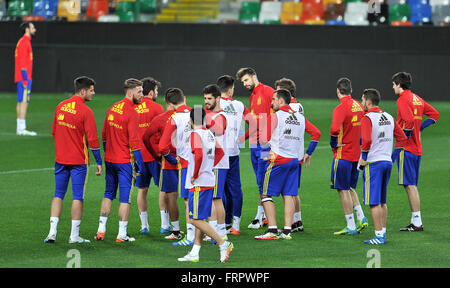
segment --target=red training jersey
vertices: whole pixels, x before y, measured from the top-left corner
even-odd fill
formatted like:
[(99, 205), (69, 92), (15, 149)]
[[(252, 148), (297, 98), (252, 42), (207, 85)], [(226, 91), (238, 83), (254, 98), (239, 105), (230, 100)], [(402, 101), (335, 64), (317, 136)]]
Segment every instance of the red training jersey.
[(102, 139), (106, 144), (104, 160), (113, 163), (129, 163), (135, 158), (131, 156), (133, 150), (141, 150), (142, 141), (139, 134), (138, 123), (138, 114), (134, 108), (135, 108), (134, 102), (126, 97), (108, 109), (103, 126)]
[(356, 162), (359, 160), (361, 152), (360, 148), (361, 132), (361, 120), (364, 115), (364, 110), (361, 104), (349, 96), (345, 96), (340, 99), (340, 104), (333, 111), (330, 135), (338, 138), (338, 144), (345, 144), (344, 146), (333, 149), (333, 157), (336, 159), (341, 159), (349, 161)]
[(21, 69), (26, 69), (27, 73), (27, 79), (32, 81), (33, 53), (31, 43), (31, 37), (24, 35), (18, 42), (15, 49), (15, 83), (23, 80)]
[(68, 165), (80, 165), (89, 163), (88, 145), (92, 149), (99, 149), (99, 145), (96, 125), (93, 112), (85, 103), (84, 99), (77, 95), (73, 95), (72, 97), (59, 103), (56, 108), (53, 120), (52, 131), (55, 147), (55, 161), (61, 164)]
[[(161, 153), (159, 149), (159, 145), (161, 138), (168, 123), (175, 112), (175, 110), (169, 110), (155, 117), (151, 122), (149, 128), (145, 132), (143, 136), (143, 140), (144, 144), (149, 151), (155, 159), (161, 159), (161, 169), (170, 170), (178, 170), (178, 165), (173, 165), (166, 161), (164, 157), (161, 158)], [(170, 142), (169, 149), (172, 156), (176, 158), (176, 148)], [(154, 143), (151, 141), (154, 136), (158, 140)]]
[[(135, 106), (135, 109), (138, 113), (139, 117), (138, 124), (141, 141), (145, 132), (150, 126), (151, 121), (158, 115), (164, 113), (164, 110), (161, 104), (155, 102), (149, 97), (143, 97), (141, 103)], [(144, 163), (145, 162), (155, 161), (155, 158), (153, 156), (145, 146), (146, 145), (142, 145), (142, 149), (141, 151)], [(154, 146), (157, 139), (154, 138), (150, 140)]]
[(397, 121), (401, 128), (407, 131), (412, 129), (411, 135), (403, 146), (402, 143), (396, 143), (395, 147), (404, 147), (405, 150), (419, 156), (422, 155), (422, 146), (420, 136), (420, 129), (422, 121), (424, 115), (433, 119), (436, 123), (440, 116), (439, 112), (417, 95), (413, 93), (409, 89), (403, 91), (397, 101)]
[[(246, 115), (245, 119), (248, 121), (250, 126), (254, 126), (256, 127), (251, 127), (246, 131), (245, 138), (246, 140), (250, 136), (250, 144), (257, 144), (262, 130), (266, 127), (270, 129), (268, 120), (271, 113), (273, 113), (272, 105), (272, 101), (274, 89), (272, 87), (259, 83), (253, 90), (250, 99), (250, 113)], [(256, 129), (256, 133), (252, 132)]]

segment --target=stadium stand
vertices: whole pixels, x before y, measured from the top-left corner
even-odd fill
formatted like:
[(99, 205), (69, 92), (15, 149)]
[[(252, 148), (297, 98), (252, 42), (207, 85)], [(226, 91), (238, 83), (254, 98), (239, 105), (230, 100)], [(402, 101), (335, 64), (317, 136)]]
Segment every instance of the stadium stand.
[(375, 26), (385, 25), (400, 26), (423, 25), (450, 26), (450, 0), (288, 0), (284, 1), (276, 0), (58, 0), (0, 0), (0, 19), (7, 20), (21, 18), (31, 20), (56, 20), (65, 19), (69, 21), (130, 22), (171, 22), (194, 23), (232, 23), (255, 24), (286, 24)]

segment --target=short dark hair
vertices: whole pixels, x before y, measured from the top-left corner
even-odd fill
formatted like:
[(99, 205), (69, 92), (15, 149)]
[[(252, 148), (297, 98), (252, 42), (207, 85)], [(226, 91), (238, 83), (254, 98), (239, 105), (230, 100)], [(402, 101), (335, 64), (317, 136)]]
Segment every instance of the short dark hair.
[(77, 77), (74, 81), (74, 88), (75, 94), (83, 89), (89, 89), (91, 85), (92, 86), (96, 84), (96, 83), (93, 79), (86, 76), (79, 76), (81, 77)]
[(363, 92), (363, 96), (366, 100), (370, 100), (372, 104), (372, 105), (377, 106), (379, 105), (381, 98), (380, 94), (378, 90), (373, 88), (368, 88), (370, 89), (365, 89)]
[(178, 88), (170, 88), (166, 90), (165, 95), (165, 102), (168, 103), (175, 105), (177, 105), (183, 103), (184, 99), (184, 94), (182, 90)]
[(296, 96), (296, 85), (294, 81), (290, 79), (286, 78), (282, 78), (278, 80), (276, 80), (274, 84), (275, 88), (278, 86), (281, 88), (288, 90), (290, 92), (291, 96), (295, 98)]
[(221, 96), (221, 92), (218, 85), (214, 84), (210, 84), (210, 85), (205, 86), (203, 90), (203, 94), (211, 94), (216, 98), (220, 96)]
[(222, 75), (224, 76), (220, 76), (217, 80), (216, 83), (222, 93), (224, 93), (228, 91), (229, 89), (233, 87), (235, 81), (233, 77), (229, 75)]
[(24, 34), (26, 29), (30, 27), (30, 24), (33, 22), (29, 21), (25, 21), (21, 23), (19, 27), (20, 30), (22, 34)]
[(154, 91), (156, 87), (161, 87), (161, 83), (153, 78), (151, 77), (146, 77), (140, 80), (143, 84), (143, 94), (147, 96), (150, 91)]
[[(196, 104), (190, 112), (190, 119), (191, 119), (193, 124), (197, 126), (203, 126), (204, 124), (204, 120), (206, 116), (206, 112), (202, 106), (197, 105)], [(200, 116), (202, 117), (199, 117)]]
[(141, 81), (134, 78), (131, 78), (124, 81), (124, 89), (125, 93), (129, 90), (143, 85), (143, 83)]
[(339, 90), (340, 94), (345, 95), (350, 95), (352, 90), (352, 85), (350, 79), (343, 77), (344, 78), (340, 78), (337, 82), (337, 89)]
[(292, 98), (290, 93), (289, 90), (285, 89), (279, 89), (274, 91), (274, 94), (276, 94), (278, 99), (281, 98), (283, 99), (286, 104), (290, 104)]
[(396, 85), (400, 85), (401, 88), (405, 90), (410, 89), (410, 88), (412, 84), (412, 78), (410, 73), (404, 72), (398, 72), (392, 76), (392, 82), (396, 84)]
[(253, 68), (247, 67), (243, 68), (241, 68), (237, 71), (236, 76), (236, 78), (240, 80), (243, 76), (248, 75), (246, 74), (253, 76), (251, 75), (256, 75), (256, 71)]

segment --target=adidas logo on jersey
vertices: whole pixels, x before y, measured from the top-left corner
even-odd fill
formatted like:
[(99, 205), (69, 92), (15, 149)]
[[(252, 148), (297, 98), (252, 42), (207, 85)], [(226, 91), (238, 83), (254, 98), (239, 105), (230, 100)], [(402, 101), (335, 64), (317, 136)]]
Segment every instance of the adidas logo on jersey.
[(75, 114), (78, 112), (75, 110), (76, 102), (70, 102), (72, 103), (67, 103), (62, 106), (60, 110), (63, 111), (73, 114)]
[(117, 113), (121, 115), (123, 114), (123, 110), (124, 102), (117, 104), (112, 107), (111, 110), (112, 111)]
[(296, 114), (290, 113), (290, 115), (285, 121), (286, 124), (299, 125), (300, 125), (300, 123), (295, 115)]
[(136, 107), (135, 108), (136, 111), (141, 114), (143, 113), (147, 113), (149, 112), (149, 108), (146, 107), (146, 103), (145, 102), (141, 104)]
[(233, 104), (230, 104), (224, 108), (223, 111), (228, 114), (237, 115), (237, 112), (234, 107)]
[(412, 99), (413, 105), (418, 106), (419, 106), (423, 105), (421, 101), (420, 100), (417, 95), (413, 94), (413, 95)]
[(352, 108), (352, 112), (364, 111), (362, 110), (364, 109), (362, 109), (360, 104), (357, 101), (353, 100)]
[(391, 123), (387, 117), (383, 114), (382, 114), (379, 120), (379, 126), (391, 125)]

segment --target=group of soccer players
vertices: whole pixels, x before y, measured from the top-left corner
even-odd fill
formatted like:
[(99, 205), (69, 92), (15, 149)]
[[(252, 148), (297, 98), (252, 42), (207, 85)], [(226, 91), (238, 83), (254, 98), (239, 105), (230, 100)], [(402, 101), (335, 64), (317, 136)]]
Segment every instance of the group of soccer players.
[[(132, 78), (124, 82), (125, 97), (107, 110), (102, 132), (105, 166), (105, 191), (100, 210), (99, 227), (95, 238), (100, 241), (105, 239), (106, 223), (119, 187), (119, 231), (115, 242), (131, 242), (136, 240), (127, 233), (132, 187), (138, 188), (137, 203), (141, 224), (140, 234), (149, 234), (147, 194), (151, 178), (159, 189), (159, 205), (161, 216), (160, 232), (176, 246), (192, 246), (192, 250), (178, 261), (198, 262), (202, 241), (209, 240), (219, 246), (221, 263), (227, 260), (234, 246), (228, 239), (227, 234), (239, 235), (243, 198), (239, 167), (239, 152), (244, 142), (249, 139), (252, 164), (259, 192), (257, 214), (248, 229), (268, 228), (266, 233), (254, 237), (259, 240), (292, 239), (291, 232), (303, 231), (299, 193), (301, 168), (307, 168), (322, 133), (306, 118), (302, 105), (296, 101), (296, 85), (292, 80), (283, 78), (276, 81), (273, 88), (260, 82), (253, 68), (240, 68), (235, 77), (251, 92), (249, 108), (233, 98), (235, 79), (228, 75), (220, 76), (215, 83), (203, 88), (204, 106), (188, 107), (182, 89), (168, 88), (164, 96), (166, 111), (156, 101), (161, 83), (150, 77), (139, 80)], [(410, 201), (412, 213), (411, 223), (401, 231), (423, 231), (417, 186), (421, 152), (420, 131), (439, 120), (439, 112), (410, 90), (412, 76), (402, 71), (392, 77), (394, 92), (399, 95), (397, 121), (379, 107), (380, 95), (376, 89), (365, 89), (360, 103), (351, 97), (352, 89), (350, 80), (344, 77), (338, 80), (336, 93), (341, 103), (334, 109), (330, 135), (330, 144), (333, 154), (331, 169), (331, 188), (338, 191), (347, 223), (346, 227), (334, 235), (355, 235), (369, 225), (355, 191), (359, 170), (363, 170), (364, 204), (370, 205), (376, 237), (364, 242), (368, 244), (384, 244), (386, 240), (386, 191), (392, 167), (392, 160), (397, 161), (399, 172), (399, 184), (404, 186)], [(82, 75), (74, 80), (75, 95), (59, 104), (56, 109), (52, 128), (55, 144), (55, 193), (51, 207), (50, 230), (45, 242), (52, 243), (56, 240), (57, 226), (69, 180), (72, 179), (72, 228), (69, 243), (90, 243), (79, 234), (87, 178), (88, 148), (92, 151), (97, 164), (96, 176), (104, 173), (93, 112), (85, 103), (93, 98), (95, 81)], [(282, 195), (284, 202), (284, 227), (278, 231), (275, 205), (272, 198)], [(186, 220), (186, 235), (180, 230), (178, 197), (184, 198)], [(305, 132), (312, 136), (308, 148), (304, 152)], [(356, 211), (357, 223), (352, 215)], [(422, 123), (424, 114), (429, 117)], [(245, 121), (249, 128), (245, 131)], [(392, 153), (395, 138), (395, 149)]]

